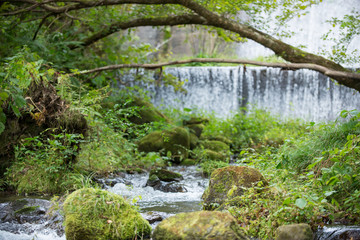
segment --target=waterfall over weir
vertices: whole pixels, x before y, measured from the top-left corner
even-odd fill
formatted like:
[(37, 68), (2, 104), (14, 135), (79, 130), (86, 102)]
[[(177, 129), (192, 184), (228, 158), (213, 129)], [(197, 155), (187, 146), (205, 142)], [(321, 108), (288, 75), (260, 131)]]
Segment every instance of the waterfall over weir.
[(158, 106), (164, 105), (179, 108), (201, 109), (209, 112), (213, 112), (218, 116), (225, 118), (241, 107), (247, 106), (250, 110), (254, 107), (267, 110), (284, 118), (300, 118), (311, 121), (320, 121), (333, 120), (338, 117), (341, 110), (360, 109), (360, 93), (352, 89), (339, 85), (332, 81), (328, 77), (313, 71), (304, 69), (295, 71), (288, 71), (275, 68), (255, 67), (241, 67), (193, 67), (167, 68), (165, 73), (170, 73), (183, 82), (187, 93), (175, 92), (172, 86), (148, 86), (144, 88), (153, 94), (152, 102)]

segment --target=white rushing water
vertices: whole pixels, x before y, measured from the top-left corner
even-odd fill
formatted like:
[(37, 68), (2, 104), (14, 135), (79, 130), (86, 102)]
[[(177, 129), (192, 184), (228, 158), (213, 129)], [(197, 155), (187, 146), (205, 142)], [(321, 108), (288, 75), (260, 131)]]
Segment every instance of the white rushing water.
[(251, 110), (254, 107), (267, 110), (276, 115), (280, 115), (283, 119), (290, 118), (299, 118), (310, 121), (322, 121), (335, 120), (339, 115), (342, 110), (347, 110), (360, 109), (360, 94), (354, 90), (337, 84), (327, 77), (314, 71), (304, 69), (295, 71), (290, 71), (272, 68), (258, 67), (241, 67), (191, 67), (167, 68), (166, 72), (172, 74), (185, 84), (182, 86), (187, 90), (186, 94), (174, 91), (173, 87), (169, 86), (153, 86), (145, 85), (141, 86), (153, 94), (152, 101), (155, 105), (168, 107), (171, 106), (180, 109), (184, 108), (199, 109), (209, 112), (213, 112), (218, 116), (225, 118), (242, 107), (247, 107)]
[(172, 167), (167, 169), (183, 174), (184, 179), (178, 183), (183, 186), (187, 191), (185, 192), (164, 192), (156, 190), (149, 186), (145, 186), (148, 179), (148, 173), (141, 174), (127, 175), (126, 178), (128, 184), (118, 183), (113, 187), (108, 190), (131, 199), (135, 199), (136, 203), (140, 208), (141, 212), (154, 211), (172, 214), (183, 212), (196, 211), (201, 209), (201, 197), (207, 185), (208, 180), (202, 177), (196, 166), (191, 167)]

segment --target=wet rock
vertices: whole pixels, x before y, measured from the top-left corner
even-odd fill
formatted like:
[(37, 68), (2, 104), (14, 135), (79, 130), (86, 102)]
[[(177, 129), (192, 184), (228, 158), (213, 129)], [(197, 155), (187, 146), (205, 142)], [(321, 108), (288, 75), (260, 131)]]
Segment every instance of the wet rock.
[(161, 214), (157, 212), (147, 212), (145, 213), (141, 213), (142, 217), (150, 223), (150, 224), (161, 221), (164, 219), (162, 215), (161, 217)]
[(243, 188), (247, 188), (252, 187), (259, 184), (263, 186), (267, 184), (266, 180), (264, 178), (259, 171), (253, 168), (241, 166), (227, 166), (229, 167), (220, 168), (213, 171), (211, 175), (208, 188), (205, 191), (202, 196), (203, 202), (203, 208), (207, 210), (211, 210), (215, 209), (219, 207), (226, 202), (233, 204), (235, 202), (228, 202), (243, 194)]
[(315, 234), (314, 240), (318, 240), (360, 240), (360, 226), (328, 226), (321, 229), (319, 229)]
[(65, 232), (67, 240), (71, 240), (96, 239), (100, 240), (111, 239), (145, 239), (149, 237), (151, 233), (151, 228), (148, 222), (123, 198), (116, 194), (103, 190), (88, 188), (84, 188), (71, 193), (66, 199), (63, 206), (65, 217)]
[(190, 148), (190, 136), (188, 130), (181, 127), (177, 127), (169, 130), (160, 131), (156, 131), (149, 134), (143, 138), (138, 142), (138, 147), (139, 151), (144, 152), (162, 152), (165, 156), (169, 152), (171, 152), (172, 161), (176, 163), (180, 163), (184, 159), (188, 158), (188, 151)]
[(157, 177), (162, 181), (169, 182), (174, 181), (178, 182), (184, 179), (182, 175), (179, 173), (178, 173), (164, 169), (159, 168), (157, 169), (152, 169), (150, 172), (149, 176), (150, 178), (155, 175)]
[(209, 239), (224, 240), (232, 239), (233, 240), (246, 240), (248, 239), (244, 234), (242, 230), (233, 217), (228, 213), (213, 211), (199, 211), (197, 212), (181, 213), (163, 220), (155, 229), (152, 236), (152, 239), (157, 240), (188, 240), (201, 239), (205, 240)]
[(24, 199), (16, 200), (12, 202), (0, 203), (0, 230), (15, 233), (23, 232), (27, 234), (31, 234), (36, 230), (38, 231), (47, 229), (51, 229), (55, 231), (61, 237), (64, 233), (64, 229), (62, 225), (63, 218), (59, 212), (52, 212), (50, 215), (50, 207), (52, 206), (51, 202), (46, 200), (40, 199), (30, 199), (26, 198)]
[(313, 240), (313, 234), (311, 228), (308, 224), (303, 223), (301, 224), (293, 224), (280, 226), (276, 231), (276, 235), (275, 240)]
[(160, 180), (156, 175), (152, 175), (148, 180), (145, 186), (149, 186), (154, 188), (154, 190), (157, 190), (165, 192), (187, 192), (186, 188), (182, 186), (183, 185), (176, 182), (165, 182)]

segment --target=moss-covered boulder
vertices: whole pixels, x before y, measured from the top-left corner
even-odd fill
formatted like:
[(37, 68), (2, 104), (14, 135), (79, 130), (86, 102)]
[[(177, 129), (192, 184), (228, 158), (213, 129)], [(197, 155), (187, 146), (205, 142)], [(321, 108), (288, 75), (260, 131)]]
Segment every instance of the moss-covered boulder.
[(227, 154), (230, 152), (230, 146), (225, 143), (220, 141), (212, 140), (202, 141), (201, 145), (203, 145), (205, 149), (209, 149), (213, 151), (220, 152)]
[(259, 171), (253, 168), (241, 166), (227, 166), (229, 167), (220, 168), (213, 171), (210, 178), (209, 185), (205, 191), (202, 196), (203, 202), (203, 208), (207, 210), (211, 210), (215, 209), (220, 206), (224, 203), (234, 198), (243, 194), (243, 188), (248, 188), (258, 184), (265, 185), (268, 183), (266, 181)]
[(192, 125), (187, 125), (187, 126), (190, 130), (190, 132), (195, 134), (198, 138), (200, 137), (205, 127), (203, 124), (190, 124)]
[(220, 141), (230, 146), (234, 143), (229, 139), (223, 136), (203, 136), (202, 134), (201, 139), (204, 140), (211, 140)]
[(183, 166), (192, 166), (197, 164), (199, 162), (195, 159), (186, 159), (182, 161), (181, 164)]
[(141, 124), (159, 121), (164, 121), (169, 122), (169, 119), (149, 102), (144, 100), (145, 99), (135, 97), (131, 103), (130, 102), (129, 106), (134, 106), (138, 107), (138, 116), (133, 116), (129, 118), (130, 121), (137, 124)]
[(190, 136), (188, 130), (181, 127), (177, 127), (169, 130), (159, 131), (153, 132), (141, 139), (138, 143), (138, 147), (139, 151), (146, 152), (160, 152), (164, 155), (167, 155), (168, 152), (171, 152), (172, 160), (176, 163), (180, 163), (184, 159), (188, 158), (188, 151), (190, 147)]
[(191, 118), (187, 120), (183, 120), (183, 126), (186, 126), (196, 124), (205, 124), (209, 123), (209, 119), (200, 117), (191, 117)]
[(199, 139), (194, 133), (190, 133), (190, 148), (191, 150), (195, 149), (198, 145), (199, 141)]
[(275, 240), (312, 240), (313, 238), (313, 233), (310, 226), (307, 224), (303, 223), (301, 224), (293, 224), (280, 226), (276, 231), (276, 235)]
[(233, 217), (228, 213), (213, 211), (199, 211), (197, 212), (181, 213), (163, 220), (155, 229), (152, 236), (152, 240), (190, 240), (199, 239), (206, 240), (210, 239), (215, 240), (246, 240), (248, 239), (244, 234), (242, 230)]
[(219, 161), (226, 162), (227, 158), (227, 156), (225, 154), (214, 151), (209, 149), (205, 149), (202, 153), (201, 157), (203, 161), (204, 160), (208, 160)]
[(81, 240), (85, 239), (90, 240), (104, 240), (117, 239), (130, 240), (138, 238), (139, 239), (148, 239), (151, 233), (151, 228), (148, 222), (142, 218), (140, 214), (126, 201), (120, 196), (104, 190), (89, 188), (84, 188), (74, 192), (67, 197), (63, 206), (65, 217), (65, 231), (67, 240)]
[(157, 169), (152, 169), (150, 172), (149, 177), (150, 179), (153, 175), (157, 176), (161, 181), (169, 182), (174, 181), (180, 182), (178, 181), (183, 180), (183, 176), (179, 173), (178, 173), (164, 169), (159, 168)]

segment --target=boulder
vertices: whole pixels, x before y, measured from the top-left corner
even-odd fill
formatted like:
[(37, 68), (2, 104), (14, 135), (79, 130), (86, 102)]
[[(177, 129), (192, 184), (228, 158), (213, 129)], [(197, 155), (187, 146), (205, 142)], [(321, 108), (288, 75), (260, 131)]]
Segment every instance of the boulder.
[(276, 235), (275, 240), (312, 240), (313, 238), (313, 233), (310, 226), (308, 224), (302, 223), (303, 224), (298, 224), (284, 225), (279, 227), (276, 231)]
[(186, 126), (196, 124), (207, 124), (209, 121), (209, 119), (200, 117), (191, 117), (191, 118), (187, 120), (183, 120), (183, 126)]
[(213, 140), (220, 141), (230, 146), (234, 143), (229, 139), (223, 136), (201, 136), (201, 139), (204, 140)]
[(162, 152), (163, 155), (167, 155), (168, 152), (171, 152), (172, 160), (176, 163), (180, 163), (184, 159), (186, 159), (188, 155), (188, 151), (190, 147), (190, 139), (189, 132), (185, 128), (177, 127), (169, 130), (160, 131), (156, 131), (149, 134), (143, 138), (138, 142), (138, 147), (139, 151), (146, 152)]
[(227, 166), (229, 167), (220, 168), (213, 171), (210, 178), (209, 185), (205, 191), (202, 196), (203, 202), (203, 208), (207, 210), (212, 210), (220, 206), (226, 202), (239, 196), (243, 195), (243, 188), (248, 188), (258, 184), (266, 185), (268, 183), (266, 181), (259, 171), (253, 168), (242, 166)]
[(149, 177), (151, 177), (154, 175), (158, 177), (161, 181), (169, 182), (174, 181), (179, 182), (179, 181), (184, 179), (182, 175), (179, 173), (178, 173), (164, 169), (158, 168), (160, 169), (152, 169), (150, 172)]
[(202, 154), (201, 158), (206, 160), (221, 161), (226, 162), (227, 159), (225, 154), (220, 153), (209, 149), (205, 149)]
[(209, 149), (216, 152), (220, 152), (226, 154), (228, 154), (230, 151), (230, 146), (225, 143), (220, 141), (212, 140), (206, 140), (208, 141), (203, 141), (201, 144), (203, 145), (205, 149)]
[(194, 133), (190, 133), (190, 149), (192, 150), (196, 148), (199, 142), (199, 139)]
[(193, 133), (199, 138), (205, 127), (203, 124), (190, 124), (192, 125), (187, 125), (185, 126), (189, 128), (191, 133)]
[(198, 161), (194, 159), (186, 159), (180, 163), (182, 164), (180, 165), (185, 166), (191, 166), (196, 165)]
[(123, 239), (140, 239), (149, 238), (151, 232), (151, 228), (148, 222), (122, 197), (104, 190), (89, 188), (83, 188), (72, 193), (67, 197), (64, 203), (63, 208), (65, 216), (65, 232), (67, 240), (79, 240), (86, 239), (90, 240)]
[(148, 102), (141, 98), (135, 97), (131, 103), (130, 102), (129, 106), (135, 106), (139, 107), (137, 113), (138, 111), (138, 116), (133, 116), (129, 118), (130, 121), (137, 124), (141, 124), (159, 121), (164, 121), (169, 122), (168, 118), (162, 113), (158, 110), (149, 102)]
[(242, 240), (249, 239), (244, 234), (241, 228), (237, 223), (235, 218), (228, 213), (215, 211), (199, 211), (195, 212), (181, 213), (163, 220), (155, 229), (152, 236), (152, 240), (189, 240), (200, 239), (205, 240), (209, 239), (224, 240), (232, 239), (233, 240)]
[(164, 192), (187, 192), (187, 190), (183, 185), (176, 182), (166, 182), (162, 181), (155, 175), (151, 175), (148, 180), (145, 186), (149, 186), (154, 188), (154, 190), (158, 190)]

